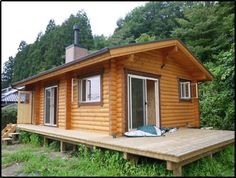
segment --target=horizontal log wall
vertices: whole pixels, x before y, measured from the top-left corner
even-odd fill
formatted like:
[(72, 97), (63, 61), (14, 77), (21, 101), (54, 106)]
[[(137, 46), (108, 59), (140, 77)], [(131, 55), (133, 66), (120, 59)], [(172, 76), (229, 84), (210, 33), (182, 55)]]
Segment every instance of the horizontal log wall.
[[(58, 88), (58, 97), (57, 120), (57, 124), (59, 128), (65, 128), (66, 124), (65, 125), (66, 117), (66, 97), (65, 99), (66, 93), (65, 95), (66, 87), (66, 81), (67, 80), (63, 79), (59, 81)], [(44, 124), (44, 116), (45, 112), (44, 108), (45, 104), (44, 101), (45, 103), (45, 86), (41, 85), (37, 85), (37, 91), (36, 89), (37, 95), (36, 93), (36, 98), (38, 98), (36, 101), (36, 112), (35, 110), (36, 114), (39, 107), (39, 119), (36, 120), (39, 120), (38, 124)], [(40, 104), (37, 104), (38, 103)]]
[(36, 86), (40, 88), (39, 90), (40, 96), (39, 95), (40, 100), (39, 105), (40, 110), (39, 111), (39, 124), (43, 124), (44, 122), (44, 96), (45, 92), (44, 94), (44, 88), (41, 86)]
[(124, 133), (127, 120), (125, 113), (126, 109), (124, 108), (125, 102), (124, 93), (126, 85), (124, 86), (125, 81), (124, 79), (125, 75), (124, 72), (124, 68), (133, 70), (161, 75), (160, 82), (160, 102), (161, 104), (160, 109), (161, 127), (178, 127), (193, 126), (193, 127), (198, 125), (199, 117), (197, 114), (198, 109), (194, 108), (197, 106), (198, 99), (191, 102), (183, 102), (179, 100), (179, 88), (178, 77), (186, 79), (192, 80), (191, 75), (180, 65), (174, 59), (170, 58), (166, 59), (165, 66), (161, 69), (162, 62), (163, 60), (163, 56), (159, 54), (151, 55), (142, 53), (144, 54), (134, 55), (134, 58), (128, 57), (117, 60), (117, 74), (119, 74), (116, 86), (117, 86), (117, 96), (119, 96), (117, 102), (117, 133)]
[(109, 107), (110, 103), (109, 94), (109, 64), (105, 64), (104, 67), (104, 71), (102, 81), (103, 87), (103, 94), (102, 105), (88, 106), (78, 106), (78, 79), (74, 78), (73, 82), (73, 86), (72, 88), (73, 92), (72, 96), (73, 96), (71, 104), (71, 129), (78, 130), (82, 130), (100, 132), (109, 134), (110, 132), (110, 116)]
[(66, 79), (63, 79), (59, 81), (58, 92), (58, 116), (57, 114), (58, 120), (57, 118), (58, 123), (58, 127), (61, 128), (66, 128)]
[[(101, 132), (109, 134), (115, 133), (120, 134), (124, 133), (127, 126), (127, 119), (126, 117), (127, 107), (125, 91), (127, 86), (125, 82), (125, 77), (124, 68), (139, 71), (161, 75), (160, 82), (160, 101), (161, 127), (180, 127), (189, 125), (194, 127), (199, 125), (199, 118), (198, 99), (195, 99), (191, 102), (180, 102), (179, 98), (178, 77), (192, 80), (191, 76), (181, 65), (180, 66), (174, 58), (168, 58), (164, 61), (165, 65), (162, 69), (161, 66), (163, 61), (163, 56), (158, 53), (154, 54), (141, 53), (139, 54), (135, 54), (133, 58), (128, 56), (124, 57), (120, 57), (111, 62), (111, 64), (104, 64), (103, 82), (103, 104), (95, 106), (78, 106), (78, 79), (74, 77), (72, 88), (71, 105), (71, 116), (70, 128), (76, 130), (81, 130)], [(62, 128), (66, 128), (66, 90), (71, 87), (66, 87), (66, 79), (61, 79), (59, 82), (58, 92), (59, 96), (58, 101), (58, 127)], [(39, 99), (39, 104), (35, 107), (39, 109), (39, 123), (43, 125), (44, 111), (44, 87), (40, 85), (37, 91), (37, 102)]]

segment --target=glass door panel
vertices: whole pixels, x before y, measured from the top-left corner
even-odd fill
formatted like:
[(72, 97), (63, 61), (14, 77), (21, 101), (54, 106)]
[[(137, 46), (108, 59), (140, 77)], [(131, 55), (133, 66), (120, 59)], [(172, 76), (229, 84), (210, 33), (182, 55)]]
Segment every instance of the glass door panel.
[(57, 123), (57, 116), (56, 118), (57, 112), (57, 108), (56, 110), (57, 106), (57, 88), (54, 88), (54, 109), (53, 113), (54, 111), (53, 124), (56, 125)]
[(149, 77), (135, 75), (129, 74), (128, 77), (128, 130), (136, 129), (137, 128), (141, 126), (150, 125), (155, 125), (159, 127), (160, 127), (159, 106), (159, 88), (158, 79)]
[(45, 103), (45, 113), (46, 111), (45, 118), (45, 122), (46, 124), (50, 124), (50, 99), (51, 101), (50, 97), (51, 99), (51, 94), (50, 89), (46, 89), (45, 94), (46, 99), (44, 100), (46, 100)]
[(54, 97), (55, 99), (54, 95), (55, 91), (54, 93), (55, 89), (56, 88), (51, 88), (51, 92), (50, 103), (50, 124), (53, 124), (54, 120), (54, 110), (55, 112), (54, 107)]
[(144, 80), (142, 79), (135, 78), (131, 78), (131, 93), (132, 113), (132, 128), (136, 128), (144, 125), (145, 115), (145, 105), (144, 92), (145, 94)]
[(147, 114), (148, 112), (147, 117), (147, 124), (150, 125), (156, 125), (156, 105), (155, 88), (155, 82), (157, 81), (151, 80), (147, 80)]
[(50, 87), (45, 89), (45, 124), (48, 125), (55, 125), (58, 123), (56, 123), (57, 101), (57, 87)]

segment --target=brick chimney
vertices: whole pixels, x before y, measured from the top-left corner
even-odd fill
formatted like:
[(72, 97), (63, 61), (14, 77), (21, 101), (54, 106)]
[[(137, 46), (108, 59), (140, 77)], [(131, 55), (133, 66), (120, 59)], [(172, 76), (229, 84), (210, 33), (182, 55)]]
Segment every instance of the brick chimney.
[(79, 32), (80, 30), (79, 25), (75, 25), (73, 26), (74, 34), (74, 44), (70, 45), (71, 46), (66, 47), (66, 56), (65, 63), (67, 63), (80, 58), (87, 55), (88, 54), (88, 50), (80, 46), (79, 41)]

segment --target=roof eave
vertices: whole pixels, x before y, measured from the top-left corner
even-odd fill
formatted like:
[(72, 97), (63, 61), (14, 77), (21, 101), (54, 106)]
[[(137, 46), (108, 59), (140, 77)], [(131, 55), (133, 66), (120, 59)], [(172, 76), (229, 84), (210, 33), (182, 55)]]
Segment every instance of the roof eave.
[[(35, 75), (22, 80), (14, 83), (12, 84), (12, 88), (21, 87), (19, 86), (24, 86), (24, 84), (30, 84), (29, 81), (32, 81), (39, 77), (50, 74), (54, 72), (56, 72), (62, 69), (69, 68), (73, 65), (76, 64), (84, 62), (89, 60), (92, 59), (96, 60), (100, 55), (104, 55), (106, 59), (113, 58), (117, 57), (145, 51), (161, 48), (172, 46), (179, 44), (188, 54), (191, 59), (201, 71), (205, 74), (206, 78), (203, 80), (213, 80), (213, 76), (207, 68), (203, 65), (199, 59), (195, 57), (192, 53), (181, 40), (177, 39), (170, 39), (166, 40), (162, 40), (158, 41), (147, 42), (136, 44), (132, 44), (116, 47), (108, 48), (104, 48), (94, 53), (88, 55), (81, 58), (62, 65), (48, 70)], [(106, 53), (110, 56), (106, 58)]]
[(21, 85), (24, 83), (34, 79), (38, 77), (40, 77), (57, 71), (71, 66), (77, 63), (82, 63), (80, 62), (88, 61), (88, 60), (98, 56), (101, 55), (108, 53), (109, 53), (109, 48), (104, 48), (98, 51), (83, 57), (67, 63), (61, 65), (45, 71), (39, 73), (35, 75), (29, 77), (25, 79), (21, 80), (17, 82), (15, 82), (10, 86), (13, 88), (24, 86), (25, 85)]

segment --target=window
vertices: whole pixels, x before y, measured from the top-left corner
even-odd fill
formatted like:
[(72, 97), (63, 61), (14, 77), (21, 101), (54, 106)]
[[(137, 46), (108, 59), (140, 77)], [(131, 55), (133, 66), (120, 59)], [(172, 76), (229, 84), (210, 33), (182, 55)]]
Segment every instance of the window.
[(96, 75), (91, 77), (81, 78), (79, 81), (80, 90), (79, 93), (80, 99), (80, 103), (85, 103), (100, 102), (101, 100), (101, 75)]
[(29, 104), (30, 100), (30, 94), (28, 93), (22, 93), (20, 94), (21, 102), (21, 103), (28, 104)]
[(182, 80), (179, 81), (180, 89), (180, 99), (185, 100), (190, 100), (191, 98), (191, 87), (190, 89), (191, 84), (190, 81)]

